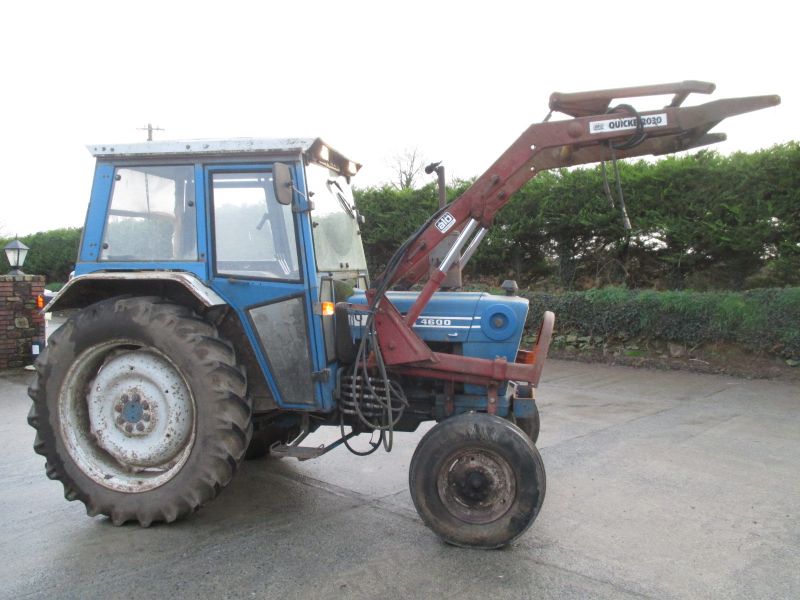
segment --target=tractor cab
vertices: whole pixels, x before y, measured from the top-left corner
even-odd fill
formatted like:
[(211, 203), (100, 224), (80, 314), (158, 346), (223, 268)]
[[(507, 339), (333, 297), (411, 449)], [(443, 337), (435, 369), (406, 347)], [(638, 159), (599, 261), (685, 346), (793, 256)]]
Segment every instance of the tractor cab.
[(188, 141), (89, 146), (97, 161), (88, 214), (74, 277), (47, 309), (75, 308), (121, 294), (159, 294), (189, 305), (194, 311), (216, 315), (246, 359), (247, 374), (253, 385), (256, 411), (287, 409), (331, 411), (335, 369), (333, 316), (329, 306), (345, 299), (355, 287), (366, 289), (369, 280), (359, 226), (362, 220), (354, 205), (351, 180), (361, 167), (317, 138)]

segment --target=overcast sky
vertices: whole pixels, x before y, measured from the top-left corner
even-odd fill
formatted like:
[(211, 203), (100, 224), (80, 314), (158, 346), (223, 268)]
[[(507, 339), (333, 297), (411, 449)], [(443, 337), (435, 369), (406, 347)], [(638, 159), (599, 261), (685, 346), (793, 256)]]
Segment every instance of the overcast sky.
[(371, 1), (225, 2), (81, 2), (13, 2), (4, 6), (0, 34), (3, 187), (0, 202), (0, 234), (7, 236), (83, 224), (94, 164), (85, 144), (144, 141), (147, 133), (136, 130), (150, 122), (165, 129), (156, 139), (319, 136), (364, 166), (354, 184), (364, 186), (389, 181), (392, 157), (416, 147), (428, 160), (444, 160), (449, 178), (478, 176), (529, 124), (544, 118), (550, 93), (698, 79), (717, 83), (716, 98), (780, 93), (782, 106), (725, 121), (716, 131), (728, 132), (729, 141), (717, 146), (718, 151), (753, 150), (800, 138), (797, 20), (793, 3), (764, 0), (755, 3), (689, 2), (504, 2)]

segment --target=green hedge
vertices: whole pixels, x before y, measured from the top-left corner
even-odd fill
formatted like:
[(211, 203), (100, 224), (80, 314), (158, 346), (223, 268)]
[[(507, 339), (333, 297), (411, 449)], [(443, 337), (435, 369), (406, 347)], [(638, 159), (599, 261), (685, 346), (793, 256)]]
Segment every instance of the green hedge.
[(638, 291), (615, 287), (559, 294), (526, 293), (530, 301), (529, 328), (534, 333), (544, 310), (556, 312), (556, 329), (559, 334), (576, 334), (620, 341), (634, 339), (665, 340), (692, 347), (700, 344), (724, 342), (736, 344), (749, 351), (772, 354), (795, 359), (800, 357), (800, 288), (762, 289), (740, 292)]
[[(624, 231), (618, 202), (612, 206), (605, 193), (601, 166), (545, 171), (524, 185), (497, 216), (495, 224), (467, 268), (467, 275), (474, 281), (513, 279), (551, 289), (581, 290), (612, 285), (643, 289), (739, 290), (800, 285), (800, 144), (792, 142), (756, 152), (722, 156), (710, 150), (652, 161), (620, 162), (620, 177), (633, 230)], [(363, 229), (363, 238), (373, 275), (377, 275), (392, 253), (436, 208), (436, 189), (430, 184), (418, 190), (396, 190), (389, 187), (356, 190), (356, 204), (367, 219)], [(450, 197), (456, 197), (466, 186), (462, 183), (449, 190)]]
[[(45, 275), (47, 282), (60, 282), (67, 281), (70, 273), (73, 269), (76, 261), (81, 234), (81, 228), (63, 228), (21, 236), (19, 239), (30, 248), (25, 262), (22, 268), (23, 272), (30, 274)], [(9, 268), (4, 252), (0, 261), (0, 275), (8, 272)], [(0, 247), (4, 246), (14, 238), (0, 238)]]

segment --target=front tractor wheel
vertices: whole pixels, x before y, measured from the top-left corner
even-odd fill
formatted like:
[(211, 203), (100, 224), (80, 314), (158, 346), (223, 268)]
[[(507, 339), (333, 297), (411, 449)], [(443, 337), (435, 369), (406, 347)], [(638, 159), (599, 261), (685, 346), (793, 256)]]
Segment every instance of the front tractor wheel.
[(134, 519), (144, 526), (160, 521), (170, 522), (187, 515), (212, 498), (230, 481), (251, 436), (251, 410), (246, 395), (246, 380), (236, 364), (233, 348), (218, 337), (216, 329), (186, 308), (154, 297), (113, 298), (87, 307), (57, 330), (37, 363), (37, 376), (28, 391), (33, 401), (28, 421), (37, 431), (34, 449), (45, 457), (48, 477), (62, 481), (67, 499), (83, 501), (89, 515), (106, 514), (117, 525)]
[(509, 544), (527, 530), (540, 511), (545, 495), (545, 471), (540, 455), (528, 437), (516, 426), (502, 418), (481, 413), (469, 413), (447, 419), (430, 430), (420, 442), (412, 458), (409, 478), (412, 499), (423, 521), (446, 542), (463, 547), (497, 548)]
[(538, 408), (534, 403), (534, 409), (530, 416), (526, 417), (517, 417), (512, 414), (507, 418), (523, 431), (527, 435), (534, 445), (537, 443), (540, 431), (540, 416)]
[(534, 389), (532, 385), (526, 384), (518, 384), (517, 391), (520, 398), (533, 400), (533, 411), (527, 417), (516, 417), (512, 411), (507, 418), (524, 432), (531, 440), (534, 445), (537, 443), (540, 430), (540, 414), (534, 398)]

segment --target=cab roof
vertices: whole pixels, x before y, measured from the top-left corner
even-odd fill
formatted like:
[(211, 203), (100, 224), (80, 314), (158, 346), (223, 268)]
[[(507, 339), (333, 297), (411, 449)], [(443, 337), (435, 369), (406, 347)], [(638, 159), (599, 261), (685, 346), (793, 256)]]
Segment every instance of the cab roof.
[(318, 138), (240, 138), (155, 141), (117, 144), (93, 144), (86, 146), (90, 153), (98, 159), (173, 156), (220, 155), (260, 154), (273, 155), (303, 155), (307, 160), (319, 163), (339, 171), (354, 175), (363, 165), (350, 160)]

